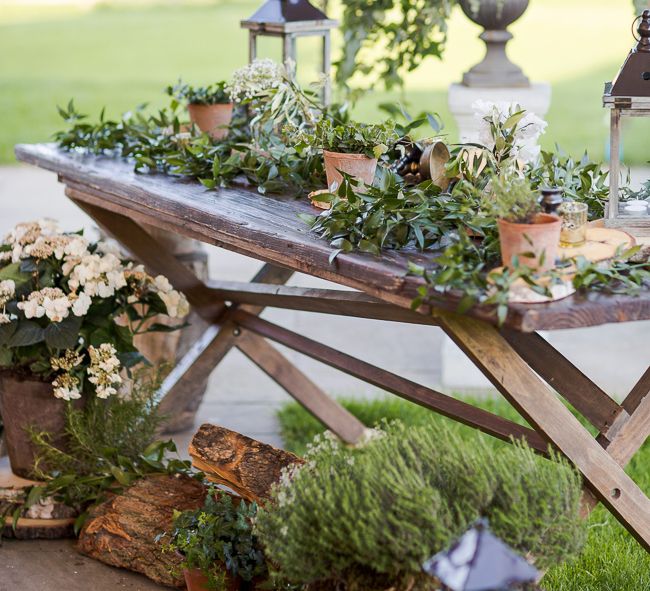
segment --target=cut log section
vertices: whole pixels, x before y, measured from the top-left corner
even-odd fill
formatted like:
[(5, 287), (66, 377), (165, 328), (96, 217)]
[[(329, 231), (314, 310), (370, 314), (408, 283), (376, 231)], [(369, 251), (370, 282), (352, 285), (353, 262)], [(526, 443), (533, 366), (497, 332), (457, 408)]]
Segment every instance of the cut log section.
[(164, 543), (155, 541), (157, 536), (172, 529), (173, 511), (195, 510), (204, 504), (206, 489), (200, 481), (182, 475), (146, 477), (126, 490), (123, 494), (116, 496), (93, 509), (81, 533), (77, 549), (84, 554), (107, 564), (141, 573), (159, 584), (182, 588), (184, 583), (180, 573), (172, 575), (179, 570), (181, 557), (173, 552), (164, 552)]
[(27, 540), (40, 539), (54, 539), (74, 537), (73, 525), (77, 514), (75, 510), (51, 499), (46, 498), (41, 500), (28, 509), (22, 509), (19, 519), (14, 523), (13, 512), (24, 505), (28, 491), (31, 487), (42, 483), (25, 479), (13, 474), (8, 466), (8, 462), (4, 461), (0, 466), (0, 515), (5, 515), (0, 524), (0, 534), (5, 537)]
[(189, 453), (196, 468), (204, 472), (207, 478), (213, 482), (229, 487), (248, 501), (262, 502), (269, 498), (272, 486), (279, 480), (283, 469), (297, 463), (303, 463), (302, 459), (293, 454), (219, 426), (204, 424), (195, 435), (189, 447)]

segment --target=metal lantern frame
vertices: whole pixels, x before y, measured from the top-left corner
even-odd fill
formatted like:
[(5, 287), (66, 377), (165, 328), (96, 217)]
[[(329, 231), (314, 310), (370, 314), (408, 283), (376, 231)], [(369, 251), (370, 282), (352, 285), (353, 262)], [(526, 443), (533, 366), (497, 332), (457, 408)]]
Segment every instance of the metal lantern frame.
[[(322, 53), (321, 57), (322, 71), (326, 77), (322, 95), (324, 105), (330, 104), (332, 88), (330, 76), (331, 70), (331, 30), (338, 26), (338, 21), (327, 17), (324, 13), (312, 6), (305, 0), (291, 0), (294, 4), (293, 15), (288, 18), (282, 15), (282, 3), (288, 0), (269, 0), (264, 6), (248, 19), (241, 21), (241, 27), (249, 30), (249, 64), (257, 58), (257, 39), (261, 36), (276, 37), (282, 40), (282, 60), (289, 72), (297, 63), (297, 39), (301, 37), (316, 36), (322, 38)], [(267, 20), (264, 16), (264, 9), (274, 4), (279, 6), (273, 6), (277, 15)], [(308, 15), (315, 14), (318, 18), (300, 19), (300, 8), (304, 8), (303, 12)]]
[(623, 117), (650, 117), (650, 10), (646, 10), (633, 22), (633, 36), (635, 23), (638, 23), (635, 39), (637, 43), (630, 53), (614, 81), (606, 84), (602, 104), (611, 111), (610, 118), (610, 193), (605, 225), (609, 227), (626, 229), (636, 236), (650, 236), (650, 215), (636, 217), (622, 213), (620, 209), (620, 184), (621, 163), (620, 159), (621, 137), (621, 125)]

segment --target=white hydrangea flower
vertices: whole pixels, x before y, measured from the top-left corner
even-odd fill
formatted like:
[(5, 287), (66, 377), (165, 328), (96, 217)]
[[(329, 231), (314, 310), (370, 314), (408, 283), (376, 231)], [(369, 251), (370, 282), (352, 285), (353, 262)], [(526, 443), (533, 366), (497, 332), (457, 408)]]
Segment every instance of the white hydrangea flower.
[(61, 399), (68, 401), (81, 398), (81, 393), (79, 389), (79, 379), (67, 373), (65, 373), (53, 379), (53, 392), (55, 397)]
[(1, 312), (3, 313), (0, 313), (0, 325), (10, 323), (12, 319), (10, 315), (5, 312)]
[(105, 342), (98, 347), (89, 346), (90, 365), (87, 371), (89, 376), (88, 381), (95, 385), (96, 395), (100, 398), (104, 399), (117, 394), (117, 386), (123, 382), (119, 372), (121, 365), (119, 360), (116, 355), (116, 350), (114, 346)]
[(234, 102), (239, 102), (251, 99), (273, 88), (276, 88), (284, 82), (285, 74), (285, 70), (283, 66), (268, 58), (254, 60), (251, 64), (234, 71), (231, 83), (225, 88)]
[(167, 314), (172, 318), (183, 318), (190, 312), (189, 304), (184, 294), (174, 290), (167, 292), (159, 292), (158, 295), (166, 306)]
[(22, 311), (27, 319), (34, 318), (40, 318), (46, 315), (52, 322), (59, 322), (66, 318), (69, 314), (69, 310), (72, 305), (72, 303), (61, 289), (57, 288), (45, 288), (41, 290), (32, 292), (29, 296), (27, 300), (17, 304), (18, 308)]
[(15, 293), (15, 282), (12, 280), (4, 280), (0, 282), (0, 306), (3, 306), (14, 297)]
[[(511, 156), (527, 163), (533, 163), (538, 159), (541, 149), (538, 142), (540, 137), (545, 131), (548, 123), (533, 113), (526, 112), (517, 125), (514, 144)], [(471, 105), (475, 116), (479, 123), (478, 142), (493, 151), (495, 145), (495, 139), (492, 135), (490, 121), (502, 123), (522, 108), (517, 104), (512, 102), (497, 102), (478, 100)]]
[(173, 287), (169, 281), (164, 275), (159, 275), (154, 278), (154, 284), (158, 291), (164, 293), (168, 293), (172, 291)]
[(74, 301), (72, 305), (72, 311), (74, 315), (78, 317), (82, 317), (86, 315), (92, 303), (92, 298), (84, 292), (80, 292), (77, 297)]

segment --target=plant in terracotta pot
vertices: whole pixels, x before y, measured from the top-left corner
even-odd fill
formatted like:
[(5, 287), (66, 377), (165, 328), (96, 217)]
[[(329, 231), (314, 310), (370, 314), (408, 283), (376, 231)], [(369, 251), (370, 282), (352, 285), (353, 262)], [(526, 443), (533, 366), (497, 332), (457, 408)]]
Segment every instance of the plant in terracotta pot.
[(559, 247), (561, 222), (558, 216), (541, 213), (536, 192), (532, 189), (529, 181), (515, 172), (506, 170), (499, 175), (492, 178), (490, 185), (482, 204), (484, 211), (497, 219), (501, 252), (503, 265), (511, 268), (520, 263), (538, 271), (546, 271), (554, 267)]
[(338, 124), (326, 116), (317, 122), (313, 130), (303, 130), (297, 133), (295, 139), (296, 150), (300, 153), (307, 149), (322, 151), (328, 186), (329, 190), (336, 190), (341, 184), (344, 173), (368, 185), (372, 185), (379, 159), (400, 139), (392, 120), (379, 124), (366, 124), (353, 121)]
[(184, 295), (174, 290), (164, 276), (153, 277), (147, 274), (142, 266), (123, 260), (113, 245), (104, 242), (92, 243), (80, 234), (62, 233), (51, 220), (17, 224), (0, 244), (0, 401), (5, 429), (4, 434), (12, 469), (18, 476), (29, 476), (33, 470), (36, 452), (29, 430), (51, 433), (56, 443), (63, 437), (66, 403), (82, 404), (84, 397), (92, 396), (103, 399), (116, 395), (122, 386), (123, 372), (144, 360), (132, 342), (136, 334), (159, 330), (174, 330), (177, 326), (165, 327), (147, 322), (159, 313), (176, 319), (187, 315), (188, 305)]
[(254, 502), (250, 504), (219, 489), (210, 488), (203, 507), (197, 510), (176, 513), (174, 517), (174, 528), (172, 532), (161, 537), (169, 536), (170, 540), (166, 545), (166, 549), (180, 553), (183, 557), (182, 565), (188, 591), (201, 591), (216, 590), (221, 591), (254, 589), (255, 582), (265, 578), (268, 573), (264, 554), (253, 531), (253, 520), (257, 513), (257, 506)]
[(191, 121), (203, 132), (208, 134), (214, 139), (222, 139), (228, 135), (228, 127), (231, 123), (233, 111), (233, 103), (226, 88), (226, 82), (222, 81), (205, 87), (193, 87), (180, 81), (176, 85), (167, 88), (167, 93), (178, 102), (186, 102)]

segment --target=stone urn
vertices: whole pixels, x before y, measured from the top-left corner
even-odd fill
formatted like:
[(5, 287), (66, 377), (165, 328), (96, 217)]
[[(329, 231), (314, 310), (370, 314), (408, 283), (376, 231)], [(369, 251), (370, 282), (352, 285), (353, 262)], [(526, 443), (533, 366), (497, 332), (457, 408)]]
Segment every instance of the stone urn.
[(463, 75), (463, 85), (471, 87), (527, 87), (531, 84), (520, 67), (511, 62), (506, 53), (506, 45), (513, 35), (507, 31), (507, 27), (520, 18), (528, 6), (530, 0), (458, 0), (463, 11), (468, 18), (486, 30), (479, 36), (486, 44), (487, 48), (485, 59)]

